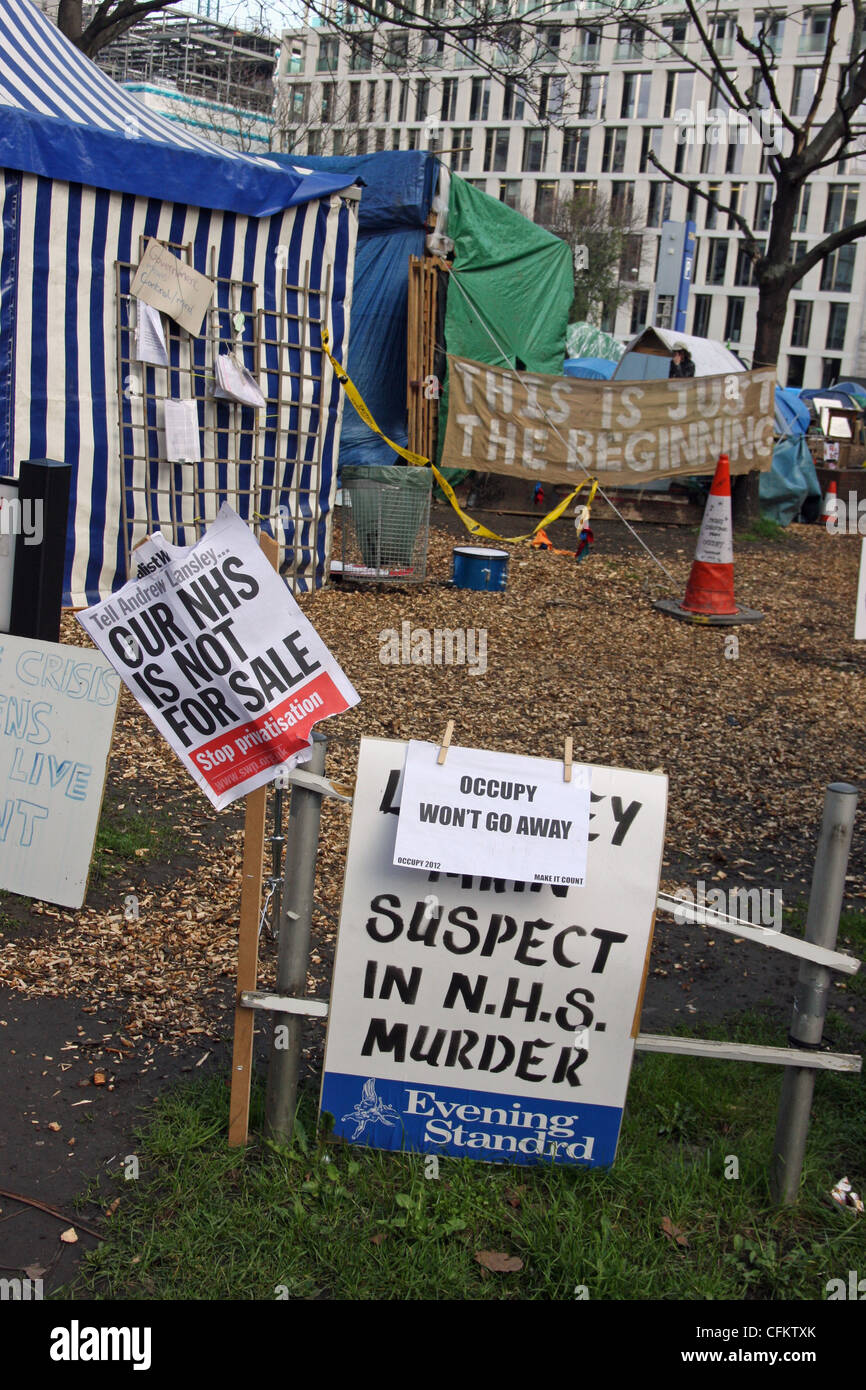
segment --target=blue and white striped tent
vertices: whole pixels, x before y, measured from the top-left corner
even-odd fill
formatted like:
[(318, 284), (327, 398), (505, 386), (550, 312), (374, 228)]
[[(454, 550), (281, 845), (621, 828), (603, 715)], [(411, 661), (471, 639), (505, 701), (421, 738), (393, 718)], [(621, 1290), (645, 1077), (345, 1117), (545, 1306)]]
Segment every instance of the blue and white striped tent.
[[(66, 559), (65, 602), (79, 607), (107, 594), (126, 580), (129, 548), (158, 526), (179, 543), (189, 543), (224, 495), (245, 517), (272, 529), (267, 518), (282, 517), (284, 557), (298, 559), (298, 587), (318, 585), (325, 575), (342, 404), (340, 387), (320, 351), (320, 324), (328, 327), (336, 358), (345, 359), (357, 223), (357, 190), (345, 190), (345, 176), (280, 169), (269, 161), (223, 151), (146, 109), (98, 70), (27, 0), (0, 0), (0, 428), (0, 474), (12, 476), (23, 458), (57, 458), (72, 463), (73, 491)], [(148, 236), (168, 244), (217, 285), (205, 335), (185, 343), (180, 329), (170, 331), (162, 395), (197, 398), (203, 448), (201, 464), (166, 463), (154, 367), (136, 364), (129, 283)], [(255, 370), (268, 404), (261, 412), (212, 399), (213, 354), (229, 345)], [(283, 337), (287, 323), (296, 336), (291, 350)], [(303, 304), (293, 291), (307, 275)]]

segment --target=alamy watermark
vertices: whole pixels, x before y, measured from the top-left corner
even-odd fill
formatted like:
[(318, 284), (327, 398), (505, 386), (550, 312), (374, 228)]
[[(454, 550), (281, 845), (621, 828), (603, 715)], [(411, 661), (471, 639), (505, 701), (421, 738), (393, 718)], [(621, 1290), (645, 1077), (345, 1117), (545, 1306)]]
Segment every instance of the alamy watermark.
[(709, 912), (737, 919), (750, 925), (778, 932), (782, 931), (782, 893), (776, 889), (733, 887), (727, 889), (713, 888), (707, 889), (704, 880), (698, 880), (695, 893), (689, 888), (679, 889), (672, 897), (683, 906), (674, 909), (674, 921), (681, 925), (695, 921), (694, 913)]
[(0, 497), (0, 536), (23, 536), (25, 545), (37, 545), (42, 543), (44, 531), (43, 522), (43, 499), (26, 499)]
[(837, 498), (835, 508), (828, 516), (825, 524), (829, 534), (846, 534), (866, 536), (866, 497), (858, 499), (857, 491), (849, 490), (847, 505), (841, 496)]
[(455, 665), (466, 666), (470, 676), (483, 675), (487, 669), (487, 629), (440, 629), (412, 628), (410, 621), (402, 621), (400, 633), (395, 628), (384, 629), (378, 634), (380, 663), (384, 664), (407, 665)]
[(693, 108), (681, 108), (674, 112), (677, 144), (702, 145), (752, 144), (761, 146), (778, 154), (782, 153), (783, 122), (775, 108), (751, 108), (747, 111), (709, 107), (699, 99)]

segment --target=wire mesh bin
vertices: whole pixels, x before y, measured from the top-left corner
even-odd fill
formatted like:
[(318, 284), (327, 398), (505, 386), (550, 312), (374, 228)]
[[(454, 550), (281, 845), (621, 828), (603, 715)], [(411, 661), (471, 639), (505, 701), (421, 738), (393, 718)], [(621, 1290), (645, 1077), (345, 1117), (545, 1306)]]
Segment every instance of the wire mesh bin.
[(344, 468), (342, 472), (342, 574), (348, 578), (378, 582), (419, 582), (425, 579), (433, 473), (428, 468), (393, 466), (357, 466)]

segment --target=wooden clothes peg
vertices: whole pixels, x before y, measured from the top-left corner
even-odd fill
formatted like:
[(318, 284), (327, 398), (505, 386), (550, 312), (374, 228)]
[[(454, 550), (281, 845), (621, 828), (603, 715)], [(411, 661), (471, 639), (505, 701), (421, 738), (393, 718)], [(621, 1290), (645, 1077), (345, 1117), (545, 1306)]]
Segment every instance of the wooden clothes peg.
[(450, 746), (452, 736), (454, 728), (454, 720), (450, 718), (447, 722), (437, 760), (437, 765), (441, 766), (445, 764), (447, 753)]

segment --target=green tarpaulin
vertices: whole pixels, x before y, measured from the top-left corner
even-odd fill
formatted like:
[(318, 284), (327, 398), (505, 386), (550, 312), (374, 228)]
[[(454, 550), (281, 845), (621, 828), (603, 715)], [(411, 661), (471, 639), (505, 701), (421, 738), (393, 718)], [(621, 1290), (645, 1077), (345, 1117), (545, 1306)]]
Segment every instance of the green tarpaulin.
[[(509, 365), (526, 371), (557, 375), (562, 373), (568, 317), (574, 294), (572, 251), (566, 243), (457, 176), (451, 176), (447, 235), (455, 242), (454, 269), (449, 281), (445, 325), (447, 353), (495, 365)], [(444, 439), (447, 405), (447, 380), (439, 411), (439, 442)]]

